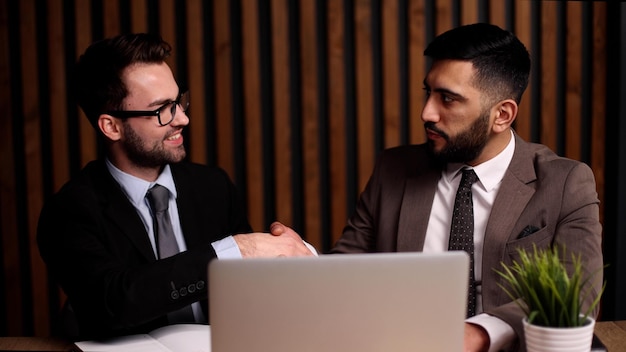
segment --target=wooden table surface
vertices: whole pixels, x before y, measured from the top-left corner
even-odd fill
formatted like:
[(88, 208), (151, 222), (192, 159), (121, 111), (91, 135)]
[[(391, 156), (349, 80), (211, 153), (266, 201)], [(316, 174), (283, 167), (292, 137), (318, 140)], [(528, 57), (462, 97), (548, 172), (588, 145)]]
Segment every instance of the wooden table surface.
[[(40, 337), (0, 337), (0, 351), (63, 351), (68, 352), (75, 351), (79, 351), (73, 343), (54, 338)], [(608, 352), (626, 352), (626, 321), (601, 321), (596, 322), (595, 333), (607, 348)]]
[(595, 326), (595, 333), (602, 342), (607, 348), (608, 352), (626, 352), (626, 321), (598, 321)]
[(55, 352), (60, 351), (71, 352), (76, 351), (80, 351), (73, 343), (61, 339), (49, 337), (0, 337), (0, 351), (51, 351)]

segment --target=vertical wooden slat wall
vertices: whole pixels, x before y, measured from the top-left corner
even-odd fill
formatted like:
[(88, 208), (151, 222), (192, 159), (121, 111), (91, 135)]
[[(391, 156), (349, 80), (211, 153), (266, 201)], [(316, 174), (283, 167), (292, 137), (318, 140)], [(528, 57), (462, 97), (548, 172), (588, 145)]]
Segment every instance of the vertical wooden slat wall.
[(597, 177), (599, 198), (604, 199), (606, 90), (607, 6), (605, 2), (497, 0), (212, 0), (18, 1), (0, 0), (0, 247), (2, 254), (0, 306), (0, 335), (51, 336), (63, 294), (48, 277), (35, 242), (37, 220), (43, 201), (100, 152), (95, 133), (69, 94), (71, 65), (92, 41), (126, 31), (158, 31), (175, 49), (169, 61), (181, 86), (191, 88), (190, 125), (186, 133), (190, 160), (224, 168), (240, 188), (253, 228), (265, 231), (274, 219), (292, 226), (323, 253), (335, 242), (372, 170), (377, 154), (384, 148), (425, 141), (420, 115), (424, 99), (422, 84), (428, 62), (422, 54), (426, 44), (436, 35), (459, 24), (487, 21), (514, 31), (533, 53), (533, 75), (516, 123), (517, 132), (528, 140), (545, 143), (560, 154), (589, 163)]

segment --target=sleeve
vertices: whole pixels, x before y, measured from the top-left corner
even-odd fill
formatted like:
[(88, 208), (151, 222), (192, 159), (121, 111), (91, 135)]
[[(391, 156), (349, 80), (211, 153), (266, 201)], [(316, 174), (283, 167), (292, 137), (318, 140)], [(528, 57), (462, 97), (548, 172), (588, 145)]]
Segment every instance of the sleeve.
[(375, 234), (376, 228), (375, 220), (378, 206), (378, 201), (381, 187), (380, 174), (383, 167), (380, 158), (376, 164), (373, 172), (358, 200), (353, 215), (348, 219), (347, 224), (343, 230), (342, 235), (331, 250), (331, 254), (342, 253), (361, 253), (374, 252), (376, 244)]

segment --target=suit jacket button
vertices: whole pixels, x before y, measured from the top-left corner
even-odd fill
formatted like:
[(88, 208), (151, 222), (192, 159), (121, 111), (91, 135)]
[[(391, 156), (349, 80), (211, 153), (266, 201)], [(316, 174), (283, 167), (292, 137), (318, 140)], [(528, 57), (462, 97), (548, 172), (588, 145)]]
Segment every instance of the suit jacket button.
[(188, 285), (187, 289), (190, 294), (195, 292), (196, 290), (196, 286), (193, 284), (189, 284), (191, 285)]
[(187, 289), (186, 287), (182, 287), (180, 290), (180, 295), (182, 296), (186, 296), (188, 292), (187, 293)]
[(198, 290), (202, 290), (205, 286), (205, 282), (201, 280), (196, 283), (196, 287)]
[(177, 300), (179, 297), (179, 292), (177, 290), (173, 290), (172, 292), (171, 290), (171, 298), (175, 300)]

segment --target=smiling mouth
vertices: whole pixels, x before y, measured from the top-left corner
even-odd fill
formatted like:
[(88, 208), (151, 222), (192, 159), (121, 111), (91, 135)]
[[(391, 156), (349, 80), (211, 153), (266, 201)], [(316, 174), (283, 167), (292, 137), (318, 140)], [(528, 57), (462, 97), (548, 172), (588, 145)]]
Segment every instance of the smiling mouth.
[(177, 129), (173, 131), (171, 131), (173, 132), (164, 139), (167, 141), (175, 141), (181, 138), (182, 138), (182, 129)]

